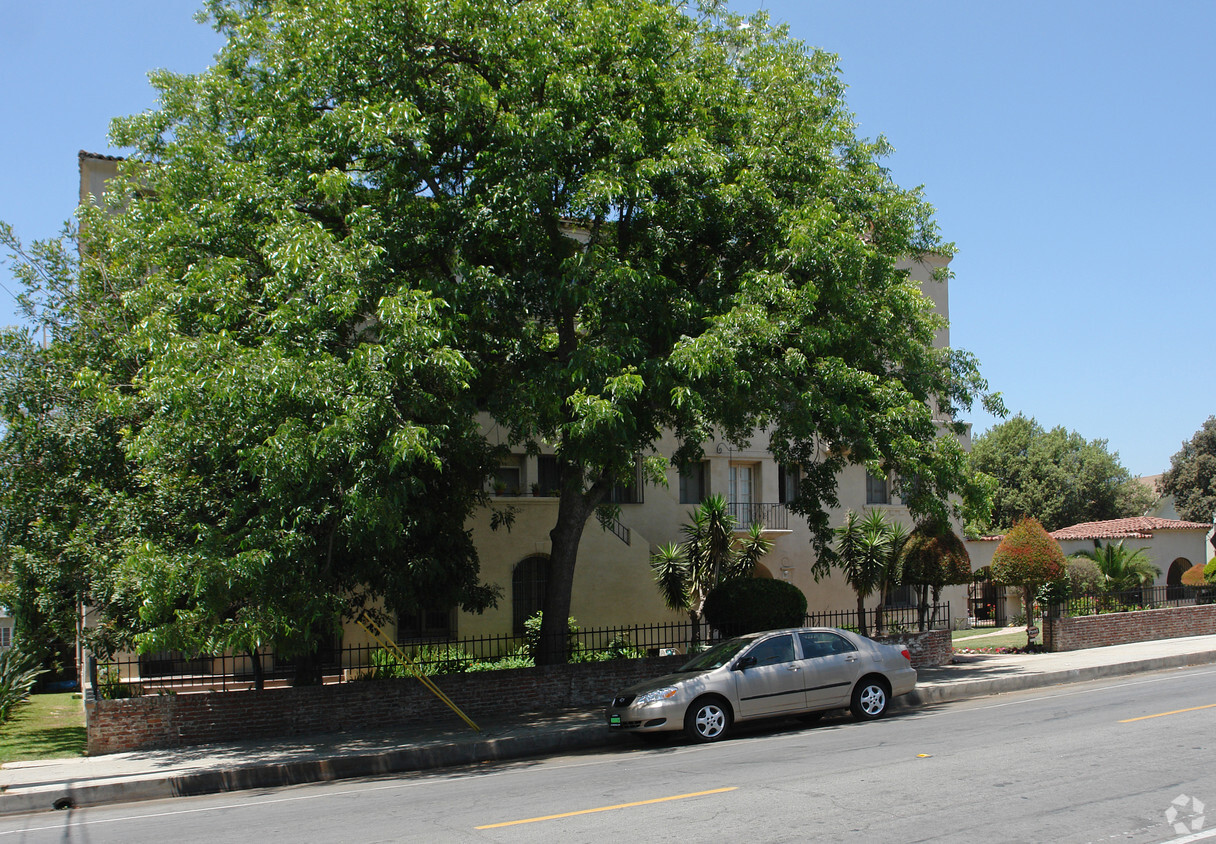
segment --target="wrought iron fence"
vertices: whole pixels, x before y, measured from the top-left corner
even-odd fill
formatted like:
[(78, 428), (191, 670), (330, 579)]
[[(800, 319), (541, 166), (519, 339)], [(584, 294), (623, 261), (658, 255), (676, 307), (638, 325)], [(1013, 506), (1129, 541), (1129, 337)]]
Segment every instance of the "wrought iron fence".
[[(882, 614), (882, 628), (884, 633), (914, 632), (922, 629), (920, 609), (916, 606), (884, 607)], [(806, 616), (805, 626), (817, 626), (838, 627), (856, 631), (858, 627), (858, 612), (854, 609), (811, 613)], [(946, 602), (931, 605), (925, 610), (923, 630), (949, 629), (950, 621), (950, 603)], [(877, 609), (867, 609), (865, 616), (867, 635), (878, 635), (879, 621)]]
[(1049, 615), (1070, 617), (1204, 604), (1216, 603), (1216, 587), (1168, 585), (1147, 587), (1117, 592), (1100, 592), (1075, 595), (1062, 602), (1052, 604), (1048, 609)]
[[(297, 662), (263, 649), (256, 654), (193, 655), (169, 652), (96, 660), (94, 686), (101, 697), (123, 697), (183, 691), (222, 691), (291, 685), (297, 673)], [(426, 639), (399, 643), (401, 647), (425, 674), (444, 674), (529, 666), (533, 663), (526, 638), (509, 635), (492, 635), (475, 637)], [(693, 628), (688, 621), (585, 629), (570, 632), (566, 640), (571, 662), (688, 653), (694, 641)], [(318, 656), (317, 663), (323, 683), (338, 683), (406, 675), (396, 658), (374, 643), (325, 648)], [(919, 617), (917, 607), (892, 607), (884, 611), (884, 632), (895, 633), (919, 629)], [(810, 613), (805, 620), (806, 626), (829, 626), (856, 629), (856, 611)], [(949, 603), (934, 605), (925, 616), (929, 630), (949, 624)], [(721, 638), (704, 623), (694, 640), (705, 645)], [(875, 610), (867, 613), (867, 633), (876, 634)]]

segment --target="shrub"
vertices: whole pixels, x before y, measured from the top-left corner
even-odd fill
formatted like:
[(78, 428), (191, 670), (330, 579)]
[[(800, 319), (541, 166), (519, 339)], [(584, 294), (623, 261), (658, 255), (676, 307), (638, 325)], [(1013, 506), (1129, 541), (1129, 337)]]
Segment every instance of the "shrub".
[(1181, 575), (1181, 584), (1189, 586), (1203, 586), (1206, 582), (1205, 574), (1206, 566), (1203, 564), (1197, 564), (1185, 572)]
[(1099, 567), (1093, 560), (1083, 557), (1070, 557), (1066, 562), (1066, 575), (1071, 585), (1073, 594), (1087, 594), (1101, 592), (1105, 583), (1105, 578)]
[(37, 679), (45, 670), (35, 664), (33, 657), (25, 654), (14, 646), (4, 651), (0, 651), (0, 724), (6, 722), (11, 716), (13, 709), (27, 699)]
[(707, 597), (704, 610), (705, 617), (711, 626), (725, 636), (735, 636), (747, 633), (802, 625), (806, 616), (807, 602), (805, 595), (794, 585), (783, 580), (746, 578), (727, 581), (714, 588)]
[(98, 674), (96, 692), (99, 698), (111, 700), (124, 699), (138, 696), (140, 692), (134, 685), (123, 681), (119, 669), (108, 667), (101, 670)]
[(496, 660), (478, 661), (469, 665), (466, 671), (475, 672), (520, 668), (531, 668), (535, 666), (534, 659), (528, 654), (526, 646), (521, 648), (514, 654), (502, 657)]
[(1213, 557), (1204, 567), (1204, 578), (1206, 583), (1216, 585), (1216, 557)]
[[(543, 612), (537, 612), (525, 621), (524, 648), (528, 656), (534, 660), (539, 649), (540, 641), (540, 635)], [(568, 617), (567, 660), (579, 650), (578, 636), (579, 628), (574, 617)]]
[(428, 646), (424, 645), (418, 647), (410, 657), (425, 675), (460, 673), (467, 671), (469, 666), (474, 662), (474, 658), (457, 645), (442, 645)]

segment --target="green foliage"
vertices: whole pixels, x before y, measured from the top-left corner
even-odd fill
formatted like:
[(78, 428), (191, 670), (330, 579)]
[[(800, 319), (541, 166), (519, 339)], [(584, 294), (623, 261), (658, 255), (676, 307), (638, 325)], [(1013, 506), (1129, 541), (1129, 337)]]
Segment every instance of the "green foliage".
[(1066, 565), (1066, 575), (1070, 583), (1071, 591), (1075, 594), (1088, 594), (1100, 591), (1105, 587), (1105, 577), (1095, 561), (1086, 557), (1074, 557), (1067, 558)]
[(11, 717), (14, 709), (28, 698), (38, 677), (45, 672), (37, 663), (33, 657), (22, 652), (16, 646), (0, 651), (0, 725)]
[(528, 655), (525, 648), (521, 648), (517, 653), (502, 657), (496, 660), (480, 661), (475, 662), (468, 666), (467, 671), (471, 672), (534, 667), (535, 663), (534, 659)]
[(975, 438), (969, 458), (970, 468), (997, 480), (991, 517), (987, 522), (969, 524), (969, 531), (981, 533), (1006, 530), (1024, 516), (1034, 516), (1049, 531), (1078, 523), (1141, 515), (1152, 504), (1153, 496), (1119, 461), (1117, 453), (1109, 453), (1106, 440), (1089, 440), (1060, 426), (1047, 431), (1033, 418), (1017, 415)]
[(685, 541), (678, 546), (671, 544), (661, 546), (651, 560), (655, 578), (665, 603), (670, 609), (688, 612), (692, 625), (694, 646), (699, 640), (700, 620), (707, 595), (720, 583), (736, 578), (752, 576), (758, 562), (771, 547), (771, 542), (762, 537), (760, 525), (751, 525), (742, 540), (735, 537), (736, 520), (729, 511), (726, 499), (721, 495), (711, 495), (690, 514), (691, 521), (682, 525)]
[[(31, 554), (21, 588), (59, 617), (78, 596), (98, 608), (104, 631), (148, 649), (313, 651), (340, 620), (379, 598), (390, 612), (454, 605), (477, 611), (495, 602), (464, 526), (496, 459), (472, 420), (486, 410), (512, 443), (555, 447), (562, 500), (552, 534), (552, 584), (571, 584), (582, 528), (619, 482), (661, 476), (654, 453), (665, 432), (674, 432), (684, 463), (714, 434), (738, 444), (764, 428), (772, 455), (805, 471), (793, 510), (806, 516), (818, 551), (827, 550), (839, 472), (852, 460), (916, 479), (905, 496), (914, 514), (945, 514), (951, 499), (974, 511), (987, 492), (967, 470), (959, 419), (978, 397), (996, 409), (971, 355), (933, 344), (945, 323), (899, 261), (918, 255), (944, 273), (949, 254), (921, 192), (895, 186), (884, 163), (890, 145), (858, 138), (834, 57), (793, 40), (761, 12), (744, 21), (715, 1), (691, 10), (675, 0), (232, 2), (213, 0), (206, 7), (227, 44), (202, 75), (152, 74), (161, 107), (114, 122), (111, 143), (134, 150), (108, 210), (84, 212), (85, 249), (71, 301), (43, 300), (65, 323), (51, 347), (65, 365), (50, 384), (66, 387), (67, 425), (95, 437), (84, 457), (69, 456), (62, 508), (43, 529), (27, 511), (14, 522)], [(550, 586), (540, 662), (562, 660), (570, 589)], [(32, 425), (12, 462), (38, 454)], [(50, 549), (71, 551), (62, 567)]]
[(109, 700), (130, 698), (138, 696), (142, 693), (137, 684), (127, 682), (123, 680), (118, 669), (113, 667), (105, 667), (98, 672), (96, 691), (98, 697)]
[(944, 586), (968, 583), (972, 577), (970, 557), (963, 542), (954, 532), (948, 523), (937, 519), (926, 519), (917, 524), (911, 532), (900, 552), (901, 582), (917, 587), (918, 599), (918, 626), (921, 631), (927, 629), (930, 620), (928, 614), (931, 602), (936, 607)]
[(1111, 592), (1119, 592), (1131, 590), (1151, 584), (1161, 573), (1160, 569), (1152, 565), (1147, 555), (1146, 548), (1130, 549), (1125, 547), (1123, 541), (1104, 545), (1096, 541), (1094, 550), (1079, 552), (1078, 556), (1093, 561), (1102, 573), (1103, 579), (1103, 590)]
[(805, 595), (794, 585), (782, 580), (753, 578), (725, 581), (710, 592), (705, 603), (704, 614), (710, 626), (725, 636), (733, 636), (772, 629), (801, 626), (805, 622), (807, 603)]
[(1216, 584), (1216, 557), (1214, 557), (1206, 563), (1204, 567), (1204, 581), (1210, 584)]
[(1160, 493), (1174, 495), (1177, 511), (1182, 519), (1202, 523), (1210, 523), (1216, 513), (1216, 416), (1210, 416), (1188, 442), (1183, 443), (1180, 450), (1172, 456), (1170, 468), (1163, 474), (1160, 484)]
[[(535, 662), (540, 646), (543, 622), (543, 611), (536, 613), (525, 621), (524, 646), (520, 651)], [(578, 633), (580, 629), (574, 617), (568, 617), (565, 642), (566, 652), (564, 661), (568, 661), (573, 654), (577, 653), (580, 649)]]
[[(858, 627), (862, 635), (867, 635), (865, 601), (867, 597), (877, 591), (880, 596), (880, 608), (887, 589), (901, 581), (903, 576), (901, 554), (908, 535), (902, 525), (887, 522), (884, 514), (876, 510), (871, 512), (862, 520), (851, 509), (846, 515), (844, 523), (834, 531), (836, 539), (834, 562), (856, 594)], [(876, 621), (880, 631), (883, 626), (881, 610)]]

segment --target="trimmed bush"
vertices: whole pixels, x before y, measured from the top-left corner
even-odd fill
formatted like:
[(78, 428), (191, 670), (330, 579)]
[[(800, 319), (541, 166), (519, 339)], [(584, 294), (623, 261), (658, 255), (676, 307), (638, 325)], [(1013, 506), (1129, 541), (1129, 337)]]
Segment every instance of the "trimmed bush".
[(1181, 584), (1189, 586), (1202, 586), (1206, 584), (1205, 574), (1206, 566), (1203, 564), (1196, 564), (1181, 575)]
[(1204, 579), (1207, 584), (1216, 584), (1216, 557), (1213, 557), (1204, 567)]
[(724, 636), (734, 636), (766, 630), (801, 626), (806, 618), (807, 602), (805, 595), (794, 585), (782, 580), (751, 578), (739, 578), (720, 584), (708, 594), (703, 613), (707, 622)]

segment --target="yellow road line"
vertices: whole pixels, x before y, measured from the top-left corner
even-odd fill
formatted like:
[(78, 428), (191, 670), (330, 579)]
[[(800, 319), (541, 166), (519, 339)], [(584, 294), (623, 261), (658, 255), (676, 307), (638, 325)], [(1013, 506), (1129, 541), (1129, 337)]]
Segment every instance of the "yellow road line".
[(1202, 710), (1216, 708), (1216, 704), (1211, 704), (1190, 708), (1177, 710), (1122, 720), (1117, 723), (1128, 723), (1171, 715)]
[(717, 789), (653, 799), (545, 816), (480, 826), (474, 828), (478, 830), (491, 829), (570, 817), (601, 812), (635, 807), (733, 791), (738, 787), (728, 787)]

